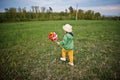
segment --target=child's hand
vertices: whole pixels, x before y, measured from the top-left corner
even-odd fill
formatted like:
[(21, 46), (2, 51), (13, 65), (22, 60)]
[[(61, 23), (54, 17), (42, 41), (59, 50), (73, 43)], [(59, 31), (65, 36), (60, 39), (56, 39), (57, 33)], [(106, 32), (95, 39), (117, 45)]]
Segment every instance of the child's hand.
[(55, 42), (59, 45), (61, 43), (59, 42)]

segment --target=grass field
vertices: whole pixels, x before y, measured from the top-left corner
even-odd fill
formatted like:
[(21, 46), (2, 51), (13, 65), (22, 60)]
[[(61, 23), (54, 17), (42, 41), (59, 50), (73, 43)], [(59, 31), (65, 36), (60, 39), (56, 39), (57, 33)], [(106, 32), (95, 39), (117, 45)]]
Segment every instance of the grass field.
[[(1, 23), (0, 26), (0, 80), (116, 80), (120, 79), (120, 21), (90, 21), (82, 20), (80, 21), (40, 21), (30, 22), (8, 23)], [(74, 52), (74, 61), (75, 65), (76, 66), (72, 67), (67, 64), (69, 60), (67, 56), (67, 62), (63, 62), (58, 59), (61, 57), (61, 49), (59, 46), (52, 42), (48, 40), (48, 36), (49, 32), (54, 31), (58, 34), (59, 41), (63, 39), (64, 32), (62, 29), (62, 25), (66, 24), (64, 23), (68, 23), (73, 26), (74, 40), (74, 46), (75, 44)]]

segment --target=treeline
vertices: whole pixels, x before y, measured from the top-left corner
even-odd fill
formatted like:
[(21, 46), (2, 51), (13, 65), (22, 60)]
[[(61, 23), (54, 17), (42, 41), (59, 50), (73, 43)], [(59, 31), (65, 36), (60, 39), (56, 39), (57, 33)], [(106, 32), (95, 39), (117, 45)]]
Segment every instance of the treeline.
[(5, 12), (1, 12), (0, 15), (0, 22), (11, 22), (26, 21), (36, 21), (40, 20), (38, 21), (49, 20), (98, 20), (107, 19), (120, 20), (120, 17), (110, 17), (100, 16), (102, 15), (98, 12), (95, 12), (91, 10), (83, 11), (85, 10), (79, 9), (78, 10), (74, 9), (71, 5), (68, 9), (65, 9), (65, 11), (57, 12), (53, 12), (53, 10), (50, 6), (49, 8), (36, 6), (31, 6), (31, 10), (29, 11), (26, 10), (26, 8), (7, 8), (3, 9), (5, 10)]

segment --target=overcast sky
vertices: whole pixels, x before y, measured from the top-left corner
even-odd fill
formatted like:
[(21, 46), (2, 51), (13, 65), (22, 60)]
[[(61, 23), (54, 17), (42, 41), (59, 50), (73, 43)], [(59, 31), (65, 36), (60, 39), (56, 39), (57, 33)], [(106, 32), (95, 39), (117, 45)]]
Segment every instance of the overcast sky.
[(86, 11), (87, 10), (92, 10), (96, 12), (99, 12), (103, 15), (113, 15), (120, 16), (120, 0), (0, 0), (0, 12), (3, 12), (4, 10), (4, 8), (8, 8), (13, 7), (17, 8), (19, 7), (24, 8), (25, 6), (27, 10), (30, 10), (31, 8), (31, 6), (35, 6), (44, 7), (49, 8), (47, 7), (52, 7), (53, 11), (56, 12), (65, 11), (65, 9), (68, 9), (71, 5), (74, 8), (76, 8), (77, 3), (78, 5), (78, 9), (81, 9)]

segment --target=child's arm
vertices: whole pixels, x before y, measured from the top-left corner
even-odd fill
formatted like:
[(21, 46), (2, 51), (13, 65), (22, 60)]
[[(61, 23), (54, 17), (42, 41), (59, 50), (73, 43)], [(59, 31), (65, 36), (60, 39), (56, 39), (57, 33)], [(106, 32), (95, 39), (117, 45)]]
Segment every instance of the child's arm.
[(62, 48), (64, 48), (59, 44), (61, 43), (56, 41), (57, 44)]

